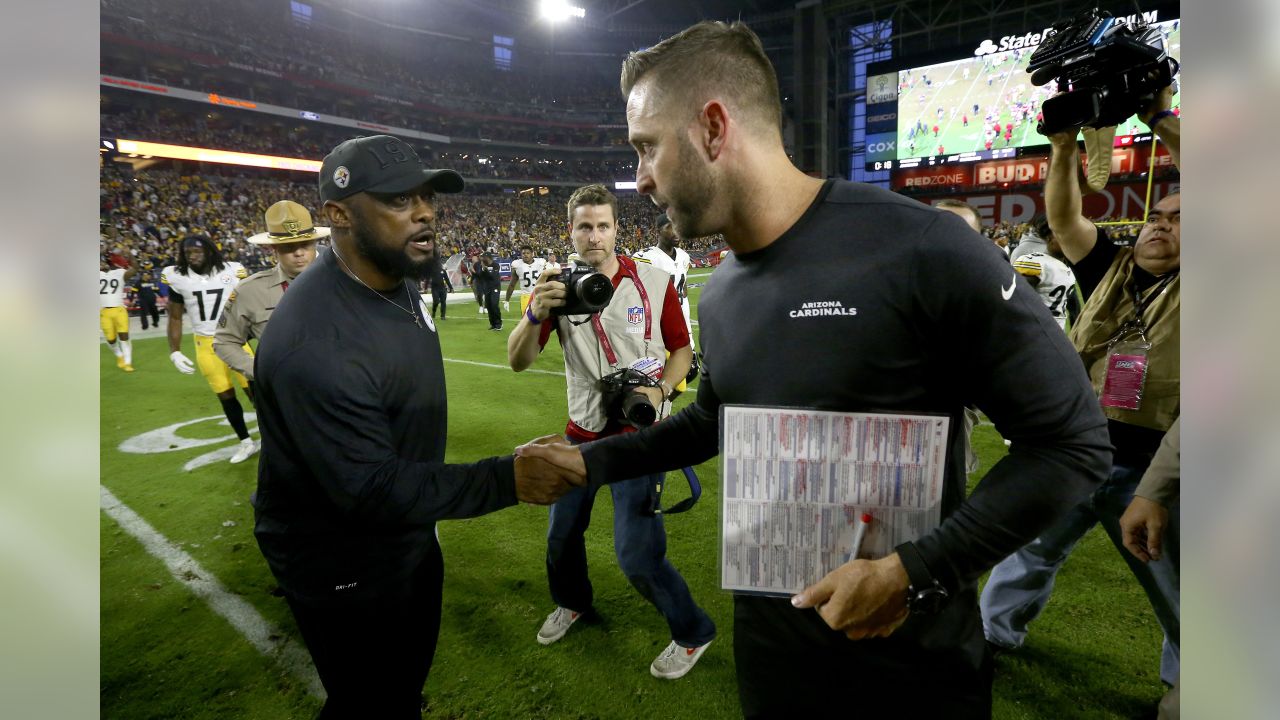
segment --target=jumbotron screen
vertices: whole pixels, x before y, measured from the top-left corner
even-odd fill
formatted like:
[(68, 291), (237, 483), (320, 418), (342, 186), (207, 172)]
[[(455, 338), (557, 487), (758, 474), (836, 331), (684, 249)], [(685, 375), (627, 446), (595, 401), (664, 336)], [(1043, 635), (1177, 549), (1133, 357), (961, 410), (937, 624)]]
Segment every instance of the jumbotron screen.
[[(1057, 92), (1056, 81), (1040, 87), (1033, 86), (1026, 70), (1030, 56), (1046, 33), (1042, 30), (982, 42), (969, 58), (869, 75), (867, 89), (866, 169), (870, 171), (1015, 157), (1021, 148), (1048, 145), (1047, 139), (1036, 131), (1042, 102)], [(1149, 130), (1134, 116), (1117, 128), (1116, 146), (1124, 146), (1150, 139)], [(1180, 60), (1180, 19), (1154, 23), (1164, 32), (1171, 57)], [(1179, 91), (1172, 100), (1175, 111), (1180, 107)], [(1156, 19), (1155, 11), (1142, 14), (1149, 22)]]

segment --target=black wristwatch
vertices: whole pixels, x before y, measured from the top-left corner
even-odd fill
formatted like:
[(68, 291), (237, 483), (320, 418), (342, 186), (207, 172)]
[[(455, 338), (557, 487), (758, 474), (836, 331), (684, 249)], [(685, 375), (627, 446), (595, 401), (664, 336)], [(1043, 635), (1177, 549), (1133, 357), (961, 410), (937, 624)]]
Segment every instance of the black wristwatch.
[(918, 549), (910, 542), (906, 542), (894, 548), (908, 575), (910, 584), (907, 590), (907, 604), (909, 612), (913, 615), (936, 615), (949, 599), (949, 593), (931, 574)]

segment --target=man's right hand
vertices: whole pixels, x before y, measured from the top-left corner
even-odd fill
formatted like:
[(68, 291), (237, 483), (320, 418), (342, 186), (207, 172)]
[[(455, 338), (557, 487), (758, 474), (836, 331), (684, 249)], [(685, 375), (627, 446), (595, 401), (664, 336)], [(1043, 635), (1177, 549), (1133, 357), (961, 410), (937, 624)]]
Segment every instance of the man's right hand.
[(551, 463), (585, 479), (586, 475), (585, 463), (579, 447), (563, 440), (559, 435), (547, 435), (515, 448), (516, 457), (538, 458)]
[(559, 266), (545, 268), (531, 292), (531, 300), (529, 306), (529, 311), (539, 322), (544, 321), (550, 316), (553, 308), (565, 305), (566, 301), (566, 289), (564, 284), (551, 278), (559, 276)]
[(1049, 134), (1047, 137), (1054, 148), (1071, 150), (1078, 148), (1078, 140), (1081, 129), (1077, 127), (1066, 130), (1056, 133)]
[(193, 362), (180, 351), (173, 351), (170, 356), (171, 361), (178, 370), (185, 374), (193, 374), (195, 370)]
[[(516, 498), (522, 502), (543, 505), (551, 504), (574, 487), (580, 487), (586, 484), (585, 469), (578, 471), (555, 464), (533, 454), (517, 452), (515, 459)], [(544, 446), (562, 440), (559, 435), (549, 435), (538, 438), (521, 449), (532, 446)]]

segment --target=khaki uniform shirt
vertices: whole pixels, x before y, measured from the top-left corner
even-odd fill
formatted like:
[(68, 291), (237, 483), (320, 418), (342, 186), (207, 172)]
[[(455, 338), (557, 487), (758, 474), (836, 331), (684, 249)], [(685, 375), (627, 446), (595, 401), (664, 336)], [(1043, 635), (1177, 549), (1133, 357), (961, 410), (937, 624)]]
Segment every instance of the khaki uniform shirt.
[(243, 346), (252, 338), (261, 338), (271, 314), (283, 295), (287, 279), (278, 265), (273, 268), (256, 273), (241, 281), (226, 303), (218, 323), (213, 346), (216, 355), (232, 368), (252, 380), (254, 358)]

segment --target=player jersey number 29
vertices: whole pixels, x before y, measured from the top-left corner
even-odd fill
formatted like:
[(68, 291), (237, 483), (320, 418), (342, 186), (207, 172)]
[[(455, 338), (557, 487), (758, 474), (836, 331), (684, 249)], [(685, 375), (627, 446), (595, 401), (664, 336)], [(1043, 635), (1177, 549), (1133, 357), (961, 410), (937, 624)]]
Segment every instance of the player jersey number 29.
[(119, 292), (120, 288), (120, 280), (117, 278), (100, 278), (100, 294), (105, 295), (113, 295)]
[(1059, 285), (1051, 290), (1049, 294), (1050, 303), (1049, 308), (1051, 313), (1054, 317), (1058, 317), (1062, 308), (1063, 300), (1067, 290), (1066, 285)]

